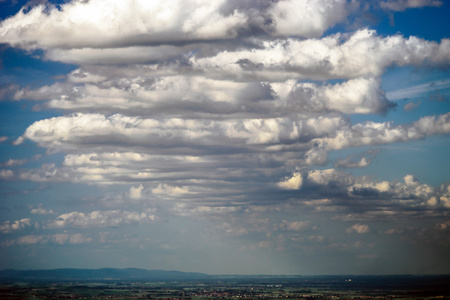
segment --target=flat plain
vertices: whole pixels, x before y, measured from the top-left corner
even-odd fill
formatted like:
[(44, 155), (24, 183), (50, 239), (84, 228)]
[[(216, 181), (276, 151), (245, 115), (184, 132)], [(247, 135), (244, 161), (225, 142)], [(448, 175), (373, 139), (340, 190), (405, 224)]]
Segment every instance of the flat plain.
[(37, 280), (13, 281), (3, 280), (0, 286), (0, 299), (33, 299), (37, 300), (44, 299), (342, 299), (450, 299), (450, 275), (437, 275), (435, 276), (211, 276), (211, 278), (200, 280), (135, 281), (123, 280), (94, 280), (81, 281), (73, 280)]

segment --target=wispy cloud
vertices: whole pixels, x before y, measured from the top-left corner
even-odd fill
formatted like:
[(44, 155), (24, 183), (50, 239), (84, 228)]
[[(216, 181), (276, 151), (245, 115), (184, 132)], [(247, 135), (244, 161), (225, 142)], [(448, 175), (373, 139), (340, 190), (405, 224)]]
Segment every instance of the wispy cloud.
[(386, 97), (390, 100), (394, 101), (395, 100), (400, 100), (414, 98), (422, 97), (431, 92), (436, 91), (444, 91), (450, 89), (450, 80), (439, 80), (432, 82), (421, 84), (406, 88), (390, 91), (386, 93)]

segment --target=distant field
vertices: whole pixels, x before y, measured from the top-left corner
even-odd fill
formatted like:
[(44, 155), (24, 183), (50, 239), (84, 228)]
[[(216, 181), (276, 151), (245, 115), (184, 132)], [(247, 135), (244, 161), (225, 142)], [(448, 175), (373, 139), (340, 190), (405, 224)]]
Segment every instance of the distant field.
[(80, 280), (76, 281), (62, 280), (24, 280), (4, 281), (0, 286), (0, 299), (104, 299), (450, 299), (450, 276), (316, 276), (310, 277), (296, 276), (211, 276), (207, 279), (189, 280), (185, 279), (175, 280), (132, 281), (126, 280)]

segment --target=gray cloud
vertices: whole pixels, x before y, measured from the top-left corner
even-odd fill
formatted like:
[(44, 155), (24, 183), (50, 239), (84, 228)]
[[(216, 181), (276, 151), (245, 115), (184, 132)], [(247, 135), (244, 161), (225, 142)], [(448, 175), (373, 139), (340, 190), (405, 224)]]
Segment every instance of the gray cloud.
[(17, 231), (23, 230), (32, 226), (33, 226), (31, 219), (27, 218), (26, 218), (14, 221), (5, 221), (1, 223), (0, 224), (0, 231), (5, 234), (6, 233), (11, 233)]
[(134, 212), (115, 210), (110, 210), (108, 211), (94, 211), (86, 213), (76, 211), (59, 215), (55, 220), (48, 223), (45, 227), (50, 229), (59, 228), (80, 228), (103, 227), (111, 227), (138, 222), (154, 222), (155, 216), (146, 212)]
[(366, 224), (354, 224), (346, 230), (347, 233), (351, 233), (355, 232), (359, 234), (361, 234), (370, 233), (371, 231), (370, 227)]
[(50, 243), (58, 245), (64, 245), (68, 244), (70, 245), (86, 243), (91, 243), (93, 240), (93, 238), (79, 233), (72, 234), (60, 233), (55, 234), (43, 235), (28, 235), (22, 236), (16, 239), (11, 239), (6, 241), (2, 243), (3, 246), (26, 245), (46, 244)]
[(418, 8), (430, 6), (431, 7), (439, 7), (443, 5), (443, 2), (438, 0), (385, 0), (379, 3), (379, 5), (384, 9), (392, 10), (393, 11), (403, 11), (410, 8)]
[(335, 168), (358, 168), (365, 167), (369, 166), (372, 162), (373, 158), (378, 154), (379, 150), (370, 150), (365, 153), (358, 155), (350, 155), (344, 158), (340, 159), (337, 160), (334, 165)]
[(100, 75), (83, 72), (78, 69), (70, 74), (68, 80), (79, 84), (65, 83), (56, 83), (50, 86), (44, 86), (36, 90), (22, 89), (15, 92), (14, 99), (44, 100), (49, 99), (45, 106), (73, 111), (86, 111), (95, 110), (109, 113), (121, 111), (126, 114), (154, 116), (161, 114), (179, 116), (189, 116), (197, 118), (221, 118), (227, 114), (234, 118), (250, 118), (257, 115), (267, 115), (268, 110), (274, 116), (284, 116), (296, 113), (325, 113), (335, 111), (349, 114), (356, 113), (364, 114), (375, 113), (383, 113), (396, 105), (388, 101), (380, 87), (380, 81), (372, 78), (357, 78), (338, 84), (319, 85), (312, 83), (297, 83), (292, 80), (278, 83), (258, 82), (235, 82), (231, 80), (214, 80), (199, 76), (180, 76), (117, 78), (106, 80)]
[(420, 106), (421, 102), (419, 101), (417, 102), (410, 102), (404, 105), (404, 109), (405, 111), (409, 111), (414, 109)]

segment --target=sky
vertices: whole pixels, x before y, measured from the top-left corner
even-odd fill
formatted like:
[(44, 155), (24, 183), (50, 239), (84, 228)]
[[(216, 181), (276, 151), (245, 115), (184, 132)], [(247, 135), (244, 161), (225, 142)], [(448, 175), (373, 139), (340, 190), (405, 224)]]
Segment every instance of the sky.
[(280, 274), (291, 275), (354, 274), (450, 274), (450, 11), (450, 2), (433, 0), (212, 0), (134, 0), (0, 1), (0, 268), (27, 269), (129, 267), (224, 274)]

